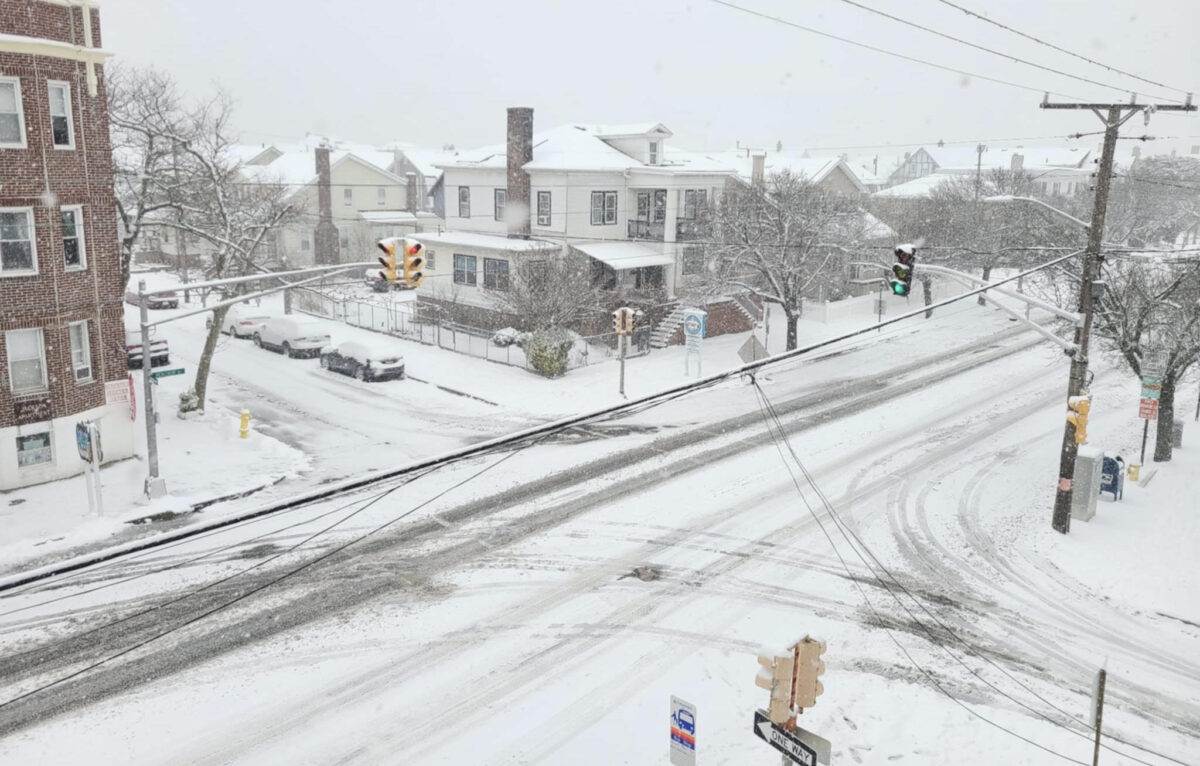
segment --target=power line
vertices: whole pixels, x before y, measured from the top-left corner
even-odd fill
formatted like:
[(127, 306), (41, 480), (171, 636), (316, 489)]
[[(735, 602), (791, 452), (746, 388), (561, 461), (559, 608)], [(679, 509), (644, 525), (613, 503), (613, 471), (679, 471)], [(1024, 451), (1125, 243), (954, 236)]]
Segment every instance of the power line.
[[(852, 0), (839, 0), (842, 2), (865, 11), (961, 44), (1015, 62), (1086, 83), (1123, 92), (1129, 92), (1126, 88), (1097, 81), (1023, 59), (1019, 57), (968, 41), (862, 4)], [(1156, 98), (1171, 101), (1179, 100), (1149, 94)]]
[[(811, 506), (800, 487), (798, 481), (791, 472), (791, 466), (787, 466), (787, 461), (780, 446), (780, 442), (786, 444), (787, 450), (791, 455), (793, 460), (804, 475), (805, 480), (808, 482), (828, 512), (830, 517), (846, 542), (854, 553), (865, 566), (872, 575), (875, 575), (878, 580), (890, 597), (892, 597), (909, 618), (922, 629), (929, 638), (932, 645), (936, 646), (945, 652), (972, 675), (985, 683), (986, 685), (1005, 698), (1033, 713), (1047, 722), (1069, 732), (1074, 735), (1090, 739), (1091, 735), (1083, 731), (1077, 731), (1047, 716), (1043, 713), (1030, 706), (999, 688), (982, 676), (975, 670), (968, 665), (959, 657), (939, 642), (931, 631), (908, 607), (892, 590), (886, 583), (883, 578), (875, 574), (875, 568), (879, 568), (882, 573), (887, 575), (887, 579), (917, 605), (919, 609), (931, 618), (935, 623), (963, 645), (967, 647), (971, 651), (973, 655), (987, 663), (1024, 689), (1040, 701), (1049, 706), (1059, 713), (1076, 723), (1087, 729), (1088, 725), (1082, 720), (1045, 698), (1015, 676), (981, 651), (975, 646), (958, 634), (955, 629), (945, 622), (933, 612), (914, 594), (886, 567), (857, 533), (843, 520), (838, 512), (829, 501), (828, 497), (817, 483), (808, 468), (796, 453), (787, 437), (778, 412), (761, 386), (755, 379), (752, 379), (757, 394), (761, 401), (760, 405), (760, 409), (764, 408), (762, 403), (766, 403), (766, 409), (763, 409), (763, 418), (767, 420), (769, 410), (769, 416), (770, 420), (774, 421), (775, 428), (780, 433), (777, 438), (772, 431), (772, 436), (775, 441), (776, 447), (780, 452), (780, 457), (784, 457), (784, 462), (800, 496), (805, 505), (809, 509), (809, 513), (815, 518), (820, 526), (820, 519), (817, 519), (816, 512)], [(1170, 756), (1125, 740), (1114, 735), (1104, 735), (1127, 746), (1140, 749), (1147, 753), (1153, 754), (1170, 761), (1187, 766), (1183, 761), (1175, 759)], [(1147, 761), (1141, 760), (1127, 753), (1123, 753), (1109, 746), (1101, 746), (1110, 751), (1136, 762), (1150, 766)], [(869, 563), (859, 550), (862, 549), (871, 560)], [(1054, 750), (1047, 751), (1059, 755), (1063, 758), (1068, 758), (1060, 753), (1054, 753)], [(871, 611), (878, 617), (878, 613), (871, 607)], [(833, 546), (833, 541), (831, 537), (828, 542)], [(851, 574), (850, 569), (846, 568), (846, 573)], [(834, 551), (837, 552), (836, 545), (834, 545)], [(768, 422), (768, 432), (771, 426)], [(841, 557), (840, 552), (838, 554), (839, 560)], [(862, 593), (862, 587), (858, 590)], [(845, 568), (845, 561), (842, 562)], [(872, 562), (874, 562), (874, 567), (872, 567)], [(1009, 731), (1009, 735), (1014, 733)], [(864, 600), (866, 600), (864, 592)]]
[(1113, 72), (1150, 84), (1187, 94), (1191, 94), (1191, 91), (1170, 86), (1111, 66), (1073, 52), (1018, 30), (954, 3), (949, 0), (935, 0), (947, 6), (951, 7), (977, 19), (1060, 52)]
[(983, 75), (945, 65), (939, 64), (863, 43), (809, 27), (769, 14), (740, 6), (725, 0), (710, 0), (710, 2), (813, 34), (875, 52), (946, 71), (1040, 94), (1049, 93), (1067, 98), (1075, 99), (1078, 97), (1048, 91), (1044, 88), (1034, 87)]

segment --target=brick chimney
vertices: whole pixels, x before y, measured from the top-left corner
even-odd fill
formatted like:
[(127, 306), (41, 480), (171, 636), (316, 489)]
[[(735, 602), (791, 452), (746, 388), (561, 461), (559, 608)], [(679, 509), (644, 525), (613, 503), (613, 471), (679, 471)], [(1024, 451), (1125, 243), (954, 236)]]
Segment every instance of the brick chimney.
[(506, 210), (512, 212), (508, 226), (508, 237), (513, 238), (530, 238), (530, 184), (529, 177), (522, 167), (533, 159), (533, 109), (525, 107), (512, 107), (507, 109), (507, 187)]
[(751, 181), (754, 186), (760, 186), (764, 183), (765, 169), (765, 153), (755, 153), (751, 155), (752, 162)]
[(318, 209), (319, 218), (314, 237), (314, 263), (318, 265), (335, 264), (340, 262), (338, 230), (332, 221), (330, 153), (329, 145), (324, 142), (315, 149), (316, 170), (318, 178)]
[(406, 183), (406, 209), (410, 212), (415, 214), (421, 207), (418, 203), (418, 192), (417, 175), (411, 172), (405, 173)]

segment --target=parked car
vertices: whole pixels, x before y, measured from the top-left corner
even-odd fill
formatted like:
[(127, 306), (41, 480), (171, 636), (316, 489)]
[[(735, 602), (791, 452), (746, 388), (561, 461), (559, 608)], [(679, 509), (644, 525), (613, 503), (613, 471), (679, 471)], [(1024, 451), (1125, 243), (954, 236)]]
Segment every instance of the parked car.
[(257, 308), (243, 305), (237, 305), (230, 307), (226, 315), (222, 332), (236, 338), (248, 339), (253, 337), (254, 333), (272, 317)]
[[(179, 298), (176, 290), (164, 293), (148, 296), (147, 301), (147, 305), (149, 309), (175, 309), (179, 307)], [(125, 301), (130, 304), (135, 306), (139, 305), (139, 296), (137, 290), (127, 290), (125, 293)]]
[(404, 359), (399, 350), (383, 344), (370, 344), (354, 341), (347, 341), (334, 346), (329, 346), (321, 350), (320, 363), (323, 368), (349, 375), (364, 381), (375, 381), (391, 379), (402, 379), (405, 375)]
[(389, 284), (382, 276), (379, 269), (372, 268), (365, 271), (364, 276), (365, 284), (370, 287), (376, 292), (388, 292)]
[(321, 321), (311, 317), (302, 315), (290, 315), (278, 317), (269, 317), (253, 334), (254, 343), (258, 346), (283, 353), (292, 358), (302, 357), (309, 358), (318, 356), (322, 348), (331, 344), (330, 335)]
[[(126, 339), (127, 363), (129, 369), (141, 369), (144, 363), (145, 353), (140, 330), (126, 328)], [(154, 333), (155, 328), (150, 328), (150, 363), (151, 367), (170, 365), (169, 348), (167, 340), (155, 338)]]

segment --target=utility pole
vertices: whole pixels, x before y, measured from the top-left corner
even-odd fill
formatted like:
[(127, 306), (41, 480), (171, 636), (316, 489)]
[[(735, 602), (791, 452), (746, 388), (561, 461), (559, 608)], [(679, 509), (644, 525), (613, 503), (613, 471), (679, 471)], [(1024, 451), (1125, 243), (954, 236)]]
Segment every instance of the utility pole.
[[(1129, 104), (1074, 103), (1050, 103), (1047, 93), (1039, 107), (1043, 109), (1089, 109), (1105, 124), (1104, 143), (1098, 167), (1092, 216), (1081, 272), (1079, 311), (1083, 316), (1083, 324), (1075, 329), (1075, 344), (1078, 350), (1071, 360), (1068, 390), (1068, 398), (1081, 395), (1085, 387), (1088, 370), (1088, 351), (1092, 321), (1093, 283), (1098, 277), (1099, 267), (1102, 260), (1101, 249), (1116, 143), (1121, 125), (1140, 111), (1146, 111), (1146, 120), (1153, 111), (1196, 111), (1189, 93), (1184, 104), (1154, 105), (1136, 104), (1132, 97)], [(1072, 487), (1078, 448), (1075, 439), (1075, 426), (1065, 420), (1059, 475), (1051, 526), (1063, 535), (1069, 532), (1071, 515)]]
[(1093, 766), (1098, 766), (1102, 725), (1102, 718), (1106, 680), (1106, 670), (1102, 667), (1098, 673), (1095, 690), (1094, 708), (1092, 712), (1094, 728), (1094, 743)]
[(144, 492), (148, 498), (153, 499), (166, 495), (165, 482), (159, 475), (159, 465), (156, 434), (157, 416), (154, 397), (152, 372), (150, 328), (146, 284), (144, 280), (140, 280), (138, 285), (139, 289), (139, 310), (142, 352), (142, 368), (144, 405), (143, 409), (146, 422), (148, 470), (149, 475), (145, 481)]

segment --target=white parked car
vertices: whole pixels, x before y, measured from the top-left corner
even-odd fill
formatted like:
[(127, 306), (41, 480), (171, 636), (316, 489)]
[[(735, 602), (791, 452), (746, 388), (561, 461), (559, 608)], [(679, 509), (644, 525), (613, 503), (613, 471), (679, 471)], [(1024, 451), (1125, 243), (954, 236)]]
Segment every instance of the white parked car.
[(242, 338), (247, 339), (252, 338), (256, 331), (271, 318), (270, 314), (263, 313), (259, 308), (242, 305), (237, 305), (230, 308), (226, 315), (222, 332), (236, 338)]
[(404, 360), (400, 350), (385, 343), (366, 343), (354, 341), (348, 341), (322, 349), (320, 355), (320, 363), (323, 368), (349, 375), (364, 381), (374, 381), (404, 378), (405, 372)]
[(331, 339), (324, 323), (317, 319), (303, 315), (291, 315), (279, 317), (271, 317), (254, 332), (253, 339), (258, 346), (283, 353), (292, 358), (301, 357), (309, 358), (318, 356), (323, 347), (330, 345)]

